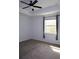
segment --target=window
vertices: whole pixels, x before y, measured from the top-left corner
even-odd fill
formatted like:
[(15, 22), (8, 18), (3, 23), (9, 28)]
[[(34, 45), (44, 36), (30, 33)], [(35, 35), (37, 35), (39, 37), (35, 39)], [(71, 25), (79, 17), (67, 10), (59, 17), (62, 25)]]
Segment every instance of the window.
[(44, 23), (45, 30), (44, 28), (45, 33), (50, 34), (56, 34), (56, 19), (50, 19), (52, 20), (48, 19), (50, 20), (45, 20)]
[[(59, 33), (59, 30), (58, 27), (59, 27), (59, 15), (56, 15), (55, 17), (53, 16), (54, 17), (50, 16), (50, 17), (43, 17), (43, 38), (45, 38), (46, 36), (51, 37), (50, 35), (47, 35), (47, 34), (55, 34), (56, 35), (56, 40), (58, 40), (59, 39), (58, 36), (60, 35), (58, 34)], [(46, 35), (45, 35), (46, 34)]]

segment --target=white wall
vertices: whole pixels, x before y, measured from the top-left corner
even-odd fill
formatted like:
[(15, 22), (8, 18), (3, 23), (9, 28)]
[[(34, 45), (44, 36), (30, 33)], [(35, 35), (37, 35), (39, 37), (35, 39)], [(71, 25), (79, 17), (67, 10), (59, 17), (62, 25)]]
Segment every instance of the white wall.
[(19, 18), (19, 40), (20, 42), (26, 40), (30, 39), (34, 39), (38, 40), (52, 43), (59, 44), (59, 41), (61, 40), (56, 40), (56, 35), (52, 34), (53, 35), (46, 34), (46, 38), (44, 40), (43, 37), (43, 16), (30, 16), (20, 13)]
[(33, 19), (33, 23), (32, 28), (33, 26), (32, 30), (33, 28), (32, 34), (33, 34), (32, 38), (34, 39), (43, 41), (52, 43), (59, 44), (60, 44), (60, 40), (56, 40), (56, 35), (52, 34), (53, 35), (46, 34), (46, 38), (44, 40), (43, 37), (43, 17), (41, 16), (36, 17), (38, 16), (35, 17), (35, 16), (31, 19)]
[(19, 40), (20, 42), (26, 40), (30, 39), (31, 35), (30, 32), (31, 34), (31, 21), (30, 16), (29, 16), (25, 14), (20, 13), (19, 16)]

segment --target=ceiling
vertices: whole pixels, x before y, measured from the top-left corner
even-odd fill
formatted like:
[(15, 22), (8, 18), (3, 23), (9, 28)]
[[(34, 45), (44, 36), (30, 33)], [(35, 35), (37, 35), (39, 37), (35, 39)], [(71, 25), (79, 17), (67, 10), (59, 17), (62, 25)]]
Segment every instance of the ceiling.
[[(41, 9), (37, 9), (39, 8), (30, 7), (25, 9), (21, 9), (24, 7), (29, 6), (20, 2), (19, 3), (19, 12), (24, 13), (30, 15), (35, 15), (33, 14), (38, 15), (43, 15), (50, 14), (51, 12), (51, 14), (55, 13), (59, 13), (60, 7), (60, 0), (38, 0), (38, 3), (34, 4), (37, 6), (41, 6), (43, 8)], [(22, 1), (29, 3), (30, 0), (19, 0)], [(34, 11), (32, 11), (32, 8), (34, 8)], [(31, 0), (33, 1), (35, 0)]]

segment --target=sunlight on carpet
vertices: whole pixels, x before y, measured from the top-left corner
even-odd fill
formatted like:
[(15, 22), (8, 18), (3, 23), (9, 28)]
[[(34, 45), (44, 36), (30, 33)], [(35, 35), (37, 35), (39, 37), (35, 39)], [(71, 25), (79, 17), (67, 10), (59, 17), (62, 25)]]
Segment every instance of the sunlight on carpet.
[(60, 52), (60, 48), (53, 46), (49, 45), (50, 48), (55, 52), (61, 53)]

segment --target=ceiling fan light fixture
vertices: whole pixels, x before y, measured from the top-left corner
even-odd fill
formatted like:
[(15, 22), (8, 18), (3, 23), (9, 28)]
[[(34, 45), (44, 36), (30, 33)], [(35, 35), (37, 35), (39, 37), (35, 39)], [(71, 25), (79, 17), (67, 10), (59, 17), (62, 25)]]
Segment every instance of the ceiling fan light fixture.
[(34, 11), (34, 9), (31, 10)]

